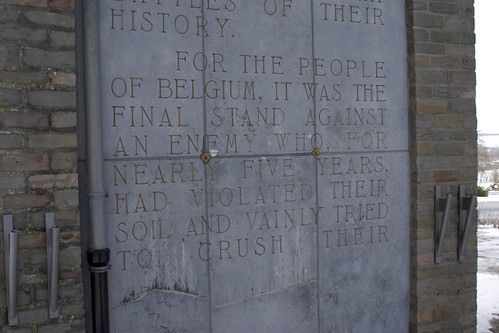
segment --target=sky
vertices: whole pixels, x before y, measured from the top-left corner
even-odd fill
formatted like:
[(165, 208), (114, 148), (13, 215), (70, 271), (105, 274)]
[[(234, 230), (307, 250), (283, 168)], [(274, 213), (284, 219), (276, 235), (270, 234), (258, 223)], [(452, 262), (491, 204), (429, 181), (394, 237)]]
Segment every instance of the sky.
[(497, 56), (499, 49), (498, 43), (499, 21), (497, 14), (499, 11), (499, 0), (475, 0), (475, 23), (476, 45), (476, 74), (477, 78), (476, 97), (477, 114), (478, 122), (477, 128), (479, 134), (498, 134), (498, 136), (480, 136), (484, 141), (486, 146), (495, 147), (499, 147), (499, 104), (497, 101), (497, 96), (499, 92), (497, 88), (497, 80), (499, 77), (499, 66), (497, 62)]

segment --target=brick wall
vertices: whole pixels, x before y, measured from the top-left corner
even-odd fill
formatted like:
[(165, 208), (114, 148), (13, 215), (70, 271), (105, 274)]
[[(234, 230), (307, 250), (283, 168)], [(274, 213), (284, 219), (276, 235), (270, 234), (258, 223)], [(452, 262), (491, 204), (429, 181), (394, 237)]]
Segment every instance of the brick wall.
[[(74, 0), (0, 0), (0, 215), (12, 214), (15, 228), (19, 230), (18, 296), (19, 324), (14, 331), (27, 332), (72, 332), (84, 330), (84, 313), (79, 231), (76, 114), (75, 28)], [(55, 222), (60, 228), (59, 319), (49, 320), (48, 304), (45, 231), (45, 212), (55, 212)], [(4, 260), (3, 229), (2, 229), (0, 265), (0, 328), (7, 329)]]
[[(474, 332), (476, 325), (476, 228), (472, 228), (467, 245), (465, 262), (458, 262), (457, 254), (458, 244), (458, 209), (457, 204), (458, 188), (460, 184), (466, 185), (468, 196), (476, 191), (477, 162), (475, 96), (474, 31), (473, 0), (431, 1), (426, 0), (418, 1), (406, 0), (407, 9), (410, 94), (412, 193), (412, 229), (411, 316), (411, 332)], [(434, 264), (434, 185), (442, 185), (442, 197), (448, 192), (454, 194), (443, 251), (441, 264)]]

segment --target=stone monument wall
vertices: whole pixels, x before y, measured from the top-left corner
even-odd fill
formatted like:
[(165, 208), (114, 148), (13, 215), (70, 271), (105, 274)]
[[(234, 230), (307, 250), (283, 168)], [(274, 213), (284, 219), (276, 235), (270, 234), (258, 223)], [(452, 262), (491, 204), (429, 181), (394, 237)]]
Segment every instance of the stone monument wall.
[[(75, 331), (83, 329), (84, 305), (80, 252), (88, 248), (85, 240), (80, 244), (80, 223), (78, 218), (77, 147), (84, 144), (83, 137), (77, 140), (75, 83), (74, 6), (72, 1), (24, 0), (14, 1), (0, 0), (0, 150), (0, 213), (13, 215), (15, 228), (20, 229), (19, 292), (19, 331)], [(476, 118), (474, 104), (474, 44), (472, 0), (458, 1), (406, 1), (409, 103), (409, 145), (410, 177), (405, 180), (411, 187), (410, 207), (400, 207), (410, 218), (410, 259), (410, 291), (409, 328), (411, 332), (474, 331), (476, 304), (476, 241), (473, 230), (468, 242), (465, 262), (457, 261), (457, 201), (453, 201), (442, 263), (434, 264), (433, 206), (435, 185), (443, 185), (443, 193), (452, 192), (456, 198), (458, 185), (465, 184), (470, 195), (476, 189)], [(271, 207), (267, 219), (260, 218), (258, 209), (248, 216), (265, 227), (273, 224), (270, 213), (277, 211), (287, 223), (301, 221), (301, 231), (319, 214), (320, 202), (316, 203), (316, 180), (295, 176), (296, 166), (312, 171), (316, 162), (309, 148), (300, 156), (279, 156), (279, 136), (274, 157), (280, 165), (267, 163), (272, 176), (262, 173), (264, 147), (248, 132), (244, 142), (225, 141), (223, 149), (252, 150), (255, 156), (232, 158), (230, 163), (222, 162), (217, 169), (206, 167), (200, 159), (168, 162), (158, 160), (156, 170), (169, 170), (164, 179), (177, 180), (179, 197), (183, 200), (182, 180), (191, 185), (193, 203), (183, 208), (201, 219), (205, 209), (197, 213), (197, 200), (210, 191), (210, 169), (219, 183), (212, 183), (213, 192), (224, 191), (214, 204), (215, 229), (214, 236), (218, 247), (212, 254), (221, 258), (212, 264), (222, 273), (229, 256), (238, 256), (237, 244), (245, 240), (235, 222), (230, 227), (234, 239), (226, 237), (229, 196), (229, 190), (241, 204), (240, 213), (245, 216), (246, 193), (245, 173), (260, 171), (266, 185), (279, 178), (289, 180), (278, 205)], [(44, 212), (54, 212), (57, 225), (61, 225), (60, 316), (56, 321), (48, 318), (47, 302)], [(290, 253), (314, 255), (306, 244), (315, 240), (297, 232), (255, 235), (252, 262), (265, 255), (286, 257)], [(107, 172), (115, 175), (109, 186), (125, 182), (137, 187), (144, 186), (147, 167), (136, 161), (133, 169), (125, 159), (108, 163)], [(295, 77), (264, 88), (265, 93), (283, 93), (273, 98), (268, 126), (278, 126), (288, 102), (275, 106), (275, 98), (292, 98), (291, 104), (301, 103), (294, 93), (286, 96), (286, 90)], [(259, 82), (264, 60), (256, 54), (241, 53), (246, 71), (253, 71), (247, 91), (249, 97), (262, 86)], [(119, 269), (147, 268), (150, 249), (119, 249), (123, 266)], [(213, 79), (222, 80), (225, 71), (234, 71), (222, 61), (232, 56), (215, 46), (209, 53)], [(144, 236), (136, 220), (131, 223), (116, 220), (114, 239), (125, 242), (124, 237), (140, 239)], [(292, 72), (286, 52), (267, 59), (266, 75), (278, 76)], [(119, 141), (112, 141), (109, 150), (117, 154), (144, 152), (146, 132), (136, 132), (137, 140), (131, 150)], [(145, 211), (152, 202), (152, 210), (161, 208), (165, 202), (159, 190), (152, 190), (150, 201), (135, 198), (128, 208)], [(181, 130), (197, 122), (197, 118), (183, 118), (185, 108), (169, 110), (168, 122)], [(171, 235), (172, 228), (157, 219), (146, 225), (150, 236), (161, 241)], [(116, 75), (114, 89), (117, 102), (122, 92), (120, 84), (148, 84), (137, 76)], [(0, 258), (2, 270), (0, 285), (1, 328), (7, 328), (3, 254)], [(126, 191), (114, 191), (115, 212), (126, 210)], [(322, 229), (325, 241), (334, 239), (336, 248), (348, 235)], [(199, 238), (201, 224), (195, 218), (185, 231), (189, 239)], [(228, 34), (230, 25), (224, 25), (224, 19), (215, 15), (213, 19), (215, 29), (212, 33)], [(173, 48), (180, 53), (178, 65), (195, 64), (189, 58), (197, 52)], [(173, 153), (182, 147), (176, 133), (172, 133), (166, 149)], [(359, 156), (391, 166), (401, 162), (384, 157), (380, 160), (371, 153)], [(272, 193), (256, 190), (253, 204), (267, 200)], [(160, 76), (159, 94), (168, 95), (168, 77)], [(323, 98), (338, 98), (343, 86), (332, 87)], [(279, 288), (302, 277), (284, 277), (274, 281)], [(382, 1), (361, 1), (362, 6), (387, 8)], [(300, 240), (301, 247), (284, 248), (290, 236)], [(383, 71), (390, 70), (379, 62), (372, 63), (382, 82)], [(302, 298), (312, 292), (313, 280), (299, 294), (288, 296)], [(305, 118), (305, 123), (292, 130), (294, 134), (305, 131), (307, 119), (314, 127), (314, 119)], [(176, 85), (180, 98), (186, 90), (187, 83), (179, 80)], [(210, 252), (193, 251), (193, 257), (209, 260)], [(196, 131), (189, 132), (191, 139), (184, 148), (194, 149)], [(211, 123), (218, 124), (221, 119), (222, 111), (212, 113)], [(377, 241), (386, 241), (384, 230), (377, 225)], [(360, 242), (359, 229), (353, 230), (352, 238), (345, 241)], [(117, 107), (114, 120), (123, 122), (122, 109)], [(137, 121), (147, 125), (149, 108)], [(115, 30), (121, 28), (120, 13), (116, 12)], [(207, 188), (196, 185), (201, 177), (208, 180)], [(220, 124), (224, 129), (219, 135), (226, 134), (233, 124)], [(245, 118), (238, 115), (231, 119), (244, 125)], [(296, 213), (301, 208), (310, 210), (310, 216)], [(134, 170), (130, 179), (125, 176), (126, 167)], [(172, 289), (186, 292), (186, 286), (180, 285)], [(135, 262), (126, 256), (134, 250)], [(234, 178), (242, 183), (232, 189)], [(220, 145), (217, 137), (213, 136), (213, 145)], [(303, 199), (297, 209), (292, 202)], [(134, 301), (136, 295), (130, 294), (127, 301)], [(370, 180), (392, 181), (389, 177)], [(192, 298), (200, 307), (203, 300)], [(368, 69), (360, 60), (358, 68)], [(303, 4), (294, 1), (294, 10)], [(191, 75), (200, 72), (193, 66)], [(305, 262), (293, 263), (307, 268)], [(214, 111), (219, 105), (207, 105)], [(140, 24), (148, 29), (147, 20)], [(304, 23), (288, 29), (299, 29)], [(376, 212), (383, 213), (379, 204)], [(198, 286), (205, 284), (200, 278)]]

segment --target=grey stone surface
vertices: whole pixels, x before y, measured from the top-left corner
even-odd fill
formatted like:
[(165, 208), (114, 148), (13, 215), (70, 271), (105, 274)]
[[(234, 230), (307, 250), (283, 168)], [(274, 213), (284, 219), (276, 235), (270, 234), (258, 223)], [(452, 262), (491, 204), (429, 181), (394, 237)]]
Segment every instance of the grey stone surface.
[(316, 2), (219, 0), (182, 2), (101, 2), (103, 122), (106, 188), (110, 195), (107, 201), (108, 240), (111, 250), (110, 293), (112, 331), (229, 332), (311, 332), (404, 331), (408, 328), (409, 262), (409, 197), (406, 53), (404, 5), (380, 2)]

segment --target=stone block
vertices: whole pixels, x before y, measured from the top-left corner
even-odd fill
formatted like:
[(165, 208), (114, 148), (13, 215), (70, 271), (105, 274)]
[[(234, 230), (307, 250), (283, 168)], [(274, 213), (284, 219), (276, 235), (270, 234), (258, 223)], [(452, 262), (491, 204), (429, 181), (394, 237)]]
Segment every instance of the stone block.
[(56, 47), (74, 47), (75, 45), (75, 34), (71, 32), (53, 31), (50, 35), (51, 40), (51, 44)]
[(28, 20), (36, 24), (52, 26), (64, 28), (74, 28), (75, 22), (73, 16), (69, 15), (50, 12), (36, 11), (28, 11), (25, 15)]
[(456, 44), (460, 43), (461, 39), (461, 35), (459, 32), (451, 31), (432, 31), (430, 37), (430, 41), (435, 43)]
[(421, 101), (417, 103), (416, 112), (416, 114), (421, 115), (427, 115), (442, 114), (446, 113), (446, 102), (444, 101), (434, 101), (429, 100), (425, 101)]
[(2, 10), (0, 12), (0, 23), (11, 22), (18, 20), (18, 18), (21, 12), (20, 10), (6, 7), (7, 8), (2, 8)]
[(69, 73), (65, 72), (53, 72), (51, 76), (51, 80), (53, 85), (55, 85), (65, 87), (72, 87), (76, 86), (76, 74), (72, 72)]
[(443, 116), (434, 116), (433, 121), (433, 125), (435, 129), (458, 129), (462, 128), (462, 118), (458, 116), (452, 116), (447, 115)]
[(460, 85), (467, 85), (474, 86), (476, 82), (475, 79), (475, 72), (473, 71), (450, 71), (449, 74), (449, 79), (451, 84)]
[(48, 77), (46, 72), (40, 71), (34, 71), (36, 72), (28, 71), (23, 71), (17, 70), (15, 71), (0, 71), (0, 82), (10, 84), (23, 84), (36, 85), (40, 85), (48, 81)]
[(51, 201), (51, 197), (48, 193), (44, 192), (45, 193), (30, 193), (8, 194), (3, 194), (3, 209), (15, 209), (36, 208), (40, 208), (45, 207), (49, 205)]
[(0, 149), (19, 149), (23, 147), (24, 139), (23, 135), (18, 133), (10, 133), (0, 132)]
[(71, 128), (76, 127), (76, 120), (77, 122), (76, 112), (55, 112), (51, 114), (51, 119), (52, 127), (55, 128)]
[(429, 84), (436, 85), (434, 84), (440, 85), (447, 84), (448, 82), (447, 72), (442, 70), (434, 69), (417, 69), (416, 72), (416, 76), (415, 78), (419, 84)]
[(72, 108), (76, 107), (76, 93), (69, 91), (63, 91), (41, 90), (37, 90), (33, 91), (28, 91), (28, 103), (33, 106), (45, 108)]
[(19, 65), (20, 61), (19, 52), (19, 48), (17, 45), (5, 44), (1, 44), (0, 47), (0, 68), (4, 67), (8, 68), (12, 68), (18, 65)]
[(444, 19), (441, 15), (437, 15), (419, 12), (415, 12), (413, 15), (413, 21), (414, 27), (425, 28), (443, 28), (444, 24)]
[(5, 128), (14, 129), (12, 128), (29, 129), (42, 129), (47, 128), (49, 123), (48, 118), (48, 114), (45, 112), (25, 112), (15, 111), (13, 112), (4, 112), (0, 113), (0, 124)]
[(42, 49), (28, 48), (24, 48), (24, 56), (23, 58), (24, 62), (27, 66), (38, 67), (50, 68), (65, 69), (75, 69), (75, 53), (72, 51), (51, 51)]
[(54, 204), (59, 207), (74, 207), (78, 206), (78, 202), (79, 198), (78, 194), (78, 190), (57, 190), (59, 191), (54, 191)]
[(462, 152), (461, 149), (461, 144), (459, 143), (442, 143), (438, 142), (433, 144), (433, 151), (435, 155), (442, 156), (460, 156)]
[(25, 248), (23, 249), (34, 248), (45, 248), (46, 244), (46, 238), (45, 233), (37, 232), (32, 232), (28, 233), (24, 232), (19, 235), (19, 248)]
[(55, 218), (56, 224), (62, 227), (79, 227), (79, 211), (76, 209), (67, 209), (65, 210), (59, 210), (55, 212)]
[(415, 43), (414, 46), (414, 51), (419, 54), (445, 54), (446, 49), (444, 45), (431, 43), (423, 43), (419, 42), (421, 43)]
[(462, 65), (462, 60), (460, 57), (452, 56), (432, 56), (430, 59), (431, 67), (434, 68), (456, 69), (460, 69)]
[(75, 152), (55, 152), (54, 154), (53, 152), (51, 167), (54, 170), (76, 170), (78, 164), (77, 153)]
[(18, 153), (14, 154), (2, 154), (0, 158), (0, 172), (11, 172), (34, 171), (41, 171), (48, 170), (48, 155), (45, 153)]
[(459, 14), (460, 10), (458, 4), (449, 3), (445, 2), (430, 2), (429, 5), (429, 11), (434, 13), (455, 14)]
[(434, 97), (448, 99), (453, 99), (459, 97), (461, 89), (459, 87), (447, 86), (434, 86), (432, 89), (433, 95)]
[(0, 40), (9, 41), (22, 41), (30, 43), (44, 43), (47, 39), (47, 34), (46, 30), (42, 29), (33, 29), (16, 24), (9, 23), (0, 25)]
[(22, 189), (26, 186), (25, 176), (19, 175), (4, 175), (0, 176), (0, 190), (17, 190)]
[(437, 170), (433, 171), (433, 179), (435, 183), (439, 183), (456, 182), (460, 181), (462, 177), (462, 171), (460, 170)]
[(29, 134), (28, 137), (27, 147), (35, 149), (39, 148), (46, 149), (71, 148), (77, 148), (77, 138), (76, 133), (59, 133), (49, 132), (47, 133), (37, 133)]
[(22, 99), (20, 90), (16, 89), (0, 88), (0, 106), (3, 107), (9, 106), (18, 105), (22, 103)]
[(28, 178), (28, 184), (31, 188), (36, 189), (53, 189), (72, 188), (77, 187), (78, 183), (78, 178), (77, 174), (45, 174), (41, 175), (33, 175)]
[(52, 8), (56, 8), (58, 9), (71, 11), (74, 10), (74, 0), (50, 0), (50, 5)]
[(62, 232), (60, 236), (60, 240), (61, 244), (68, 244), (76, 246), (80, 244), (80, 232), (78, 231), (65, 231), (67, 232)]
[(47, 1), (45, 0), (0, 0), (0, 4), (8, 4), (22, 6), (41, 7), (47, 7)]
[[(49, 319), (49, 314), (46, 308), (42, 308), (36, 308), (30, 309), (30, 308), (23, 310), (18, 311), (19, 318), (19, 322), (22, 323), (38, 323), (46, 321)], [(30, 328), (27, 332), (32, 333), (31, 329)]]

